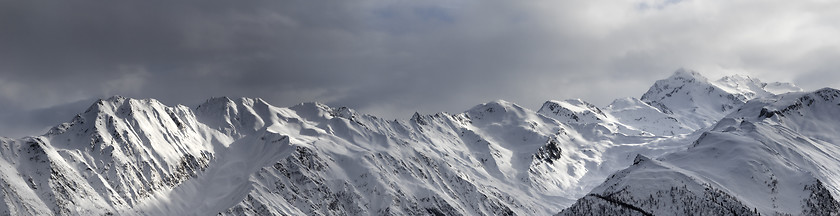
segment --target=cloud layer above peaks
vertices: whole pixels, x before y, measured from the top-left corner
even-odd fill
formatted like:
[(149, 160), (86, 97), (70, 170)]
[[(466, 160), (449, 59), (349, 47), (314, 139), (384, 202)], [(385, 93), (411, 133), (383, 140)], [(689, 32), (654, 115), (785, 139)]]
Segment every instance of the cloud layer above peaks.
[[(280, 107), (310, 101), (353, 107), (360, 111), (390, 118), (408, 118), (411, 113), (461, 112), (474, 104), (502, 98), (534, 109), (547, 99), (580, 98), (604, 106), (615, 98), (641, 95), (656, 79), (664, 78), (680, 67), (695, 69), (712, 78), (740, 72), (767, 81), (791, 81), (806, 89), (840, 86), (840, 24), (840, 4), (836, 1), (601, 1), (379, 1), (167, 1), (63, 2), (11, 1), (0, 3), (0, 104), (0, 136), (24, 136), (71, 118), (96, 98), (118, 94), (131, 97), (156, 98), (168, 104), (196, 104), (214, 95), (261, 97)], [(41, 112), (62, 117), (45, 117)]]

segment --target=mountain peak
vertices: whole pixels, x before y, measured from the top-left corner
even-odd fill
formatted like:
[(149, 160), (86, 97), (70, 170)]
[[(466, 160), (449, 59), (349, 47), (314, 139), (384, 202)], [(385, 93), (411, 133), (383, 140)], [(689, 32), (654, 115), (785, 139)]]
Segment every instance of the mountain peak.
[[(129, 99), (125, 97), (120, 95), (115, 95), (103, 100), (106, 101), (111, 101), (116, 102), (123, 101), (127, 99)], [(102, 100), (104, 99), (99, 99)]]
[(496, 100), (485, 103), (480, 104), (475, 106), (468, 111), (469, 112), (485, 112), (489, 113), (498, 112), (505, 112), (511, 108), (513, 108), (517, 106), (517, 105), (507, 101), (499, 99), (500, 100)]
[(328, 116), (334, 116), (334, 109), (325, 104), (317, 102), (304, 102), (288, 108), (293, 110), (300, 116), (306, 118), (324, 118)]
[(197, 108), (206, 107), (229, 106), (234, 106), (237, 104), (248, 106), (261, 105), (271, 105), (261, 98), (254, 98), (244, 97), (232, 98), (225, 96), (220, 97), (213, 97), (207, 100), (203, 103), (197, 106)]
[(652, 87), (640, 98), (643, 101), (648, 102), (661, 100), (672, 96), (685, 88), (685, 86), (690, 84), (699, 88), (707, 88), (712, 86), (712, 84), (708, 82), (708, 79), (697, 72), (692, 70), (690, 71), (682, 68), (674, 72), (669, 78), (656, 81)]
[(681, 68), (677, 70), (667, 79), (672, 80), (689, 80), (687, 81), (696, 80), (706, 82), (708, 81), (708, 79), (700, 73), (696, 71), (688, 69)]
[(547, 116), (549, 116), (562, 122), (571, 123), (593, 123), (602, 121), (605, 118), (607, 118), (606, 114), (599, 108), (592, 104), (579, 99), (569, 99), (564, 101), (550, 100), (545, 102), (537, 112)]
[[(816, 125), (815, 122), (824, 121), (834, 122), (837, 111), (836, 107), (840, 104), (840, 90), (829, 88), (823, 88), (815, 91), (806, 93), (800, 92), (783, 94), (778, 97), (751, 101), (742, 107), (736, 115), (740, 117), (745, 117), (754, 116), (755, 113), (759, 113), (758, 118), (770, 118), (777, 115), (782, 116), (793, 116), (797, 118), (804, 118), (804, 120)], [(814, 131), (819, 129), (810, 129)]]
[(247, 106), (264, 105), (271, 105), (265, 101), (261, 98), (255, 98), (241, 97), (234, 100), (235, 101), (239, 103), (243, 104)]
[(226, 110), (232, 109), (236, 110), (236, 104), (231, 98), (224, 96), (226, 97), (215, 97), (208, 99), (203, 103), (197, 106), (196, 109), (197, 114), (212, 112), (222, 112)]
[(414, 113), (410, 119), (412, 121), (417, 123), (421, 125), (426, 125), (428, 124), (421, 114), (417, 113), (419, 112), (414, 112)]
[(790, 83), (783, 83), (779, 82), (769, 83), (765, 83), (757, 78), (744, 75), (730, 75), (722, 78), (712, 83), (717, 87), (731, 93), (744, 96), (745, 100), (749, 100), (754, 98), (771, 96), (791, 92), (802, 92), (802, 89)]
[[(837, 159), (840, 140), (840, 90), (830, 88), (778, 95), (763, 92), (768, 85), (750, 76), (728, 76), (712, 83), (695, 71), (680, 69), (668, 78), (659, 81), (641, 98), (617, 99), (604, 109), (580, 99), (546, 101), (537, 112), (502, 99), (484, 103), (456, 115), (444, 113), (425, 115), (415, 112), (409, 121), (388, 121), (359, 113), (347, 107), (310, 102), (287, 108), (275, 107), (260, 98), (213, 97), (192, 110), (180, 105), (170, 107), (153, 99), (137, 99), (115, 96), (95, 102), (88, 111), (40, 136), (17, 140), (0, 138), (0, 178), (7, 192), (0, 206), (11, 206), (19, 209), (0, 208), (0, 215), (35, 214), (63, 214), (236, 215), (250, 213), (259, 215), (378, 214), (412, 215), (416, 214), (549, 215), (579, 199), (568, 215), (615, 215), (631, 213), (668, 215), (694, 211), (700, 215), (736, 211), (747, 216), (749, 212), (816, 215), (805, 211), (805, 206), (816, 206), (820, 211), (840, 193), (840, 164)], [(827, 186), (810, 186), (814, 179), (823, 181)], [(837, 207), (823, 212), (840, 212), (840, 202)], [(615, 211), (604, 210), (609, 204), (616, 207)], [(388, 202), (376, 203), (383, 196)]]
[(567, 99), (562, 101), (564, 102), (573, 105), (577, 106), (592, 107), (596, 107), (596, 106), (579, 98), (575, 98), (571, 99)]
[(826, 101), (833, 101), (837, 98), (840, 98), (840, 90), (828, 87), (826, 87), (815, 91), (814, 94), (821, 97), (822, 98)]
[(203, 103), (200, 105), (198, 107), (205, 106), (212, 104), (220, 104), (233, 103), (233, 100), (230, 98), (226, 96), (222, 96), (220, 97), (213, 97), (208, 99)]
[(714, 82), (710, 82), (697, 72), (681, 69), (676, 71), (674, 75), (666, 79), (656, 81), (652, 87), (641, 97), (642, 101), (676, 118), (691, 129), (698, 129), (710, 126), (717, 120), (729, 113), (735, 108), (741, 106), (748, 100), (752, 98), (773, 95), (762, 89), (763, 85), (759, 80), (744, 76), (730, 76)]
[(754, 78), (748, 75), (739, 74), (735, 74), (733, 75), (728, 75), (721, 78), (721, 80), (742, 80), (744, 81), (759, 82), (760, 84), (760, 80), (756, 78)]
[(106, 114), (127, 113), (131, 113), (131, 111), (140, 109), (144, 107), (158, 106), (159, 107), (167, 107), (157, 100), (152, 98), (140, 99), (130, 98), (117, 95), (104, 99), (99, 99), (88, 108), (84, 113), (102, 113)]

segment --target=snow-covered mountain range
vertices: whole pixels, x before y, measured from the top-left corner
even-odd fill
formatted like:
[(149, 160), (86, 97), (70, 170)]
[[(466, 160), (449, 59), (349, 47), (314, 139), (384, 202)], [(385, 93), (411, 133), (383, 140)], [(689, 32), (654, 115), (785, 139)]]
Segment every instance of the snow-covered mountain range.
[(840, 90), (827, 88), (808, 93), (789, 83), (767, 83), (745, 76), (729, 76), (713, 82), (693, 71), (679, 70), (670, 77), (658, 81), (642, 97), (618, 99), (603, 108), (578, 99), (546, 102), (536, 111), (505, 101), (486, 102), (461, 113), (414, 114), (409, 120), (385, 120), (344, 107), (331, 107), (317, 103), (305, 103), (290, 107), (275, 107), (260, 99), (215, 97), (196, 107), (168, 106), (153, 99), (131, 99), (117, 96), (99, 101), (70, 121), (57, 126), (44, 135), (18, 139), (0, 138), (0, 214), (9, 215), (481, 215), (616, 215), (752, 214), (835, 215), (840, 211), (840, 144)]

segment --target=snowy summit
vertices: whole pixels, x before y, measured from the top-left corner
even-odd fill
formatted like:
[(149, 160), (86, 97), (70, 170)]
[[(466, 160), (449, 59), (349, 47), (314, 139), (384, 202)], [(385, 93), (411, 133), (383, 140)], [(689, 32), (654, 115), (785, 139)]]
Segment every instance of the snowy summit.
[(620, 98), (603, 108), (579, 99), (548, 100), (537, 111), (503, 100), (480, 104), (461, 113), (416, 114), (405, 120), (386, 120), (345, 107), (332, 107), (318, 103), (304, 103), (290, 107), (276, 107), (259, 98), (212, 98), (195, 107), (165, 105), (155, 99), (136, 99), (117, 96), (97, 101), (86, 110), (42, 135), (15, 139), (0, 137), (0, 215), (471, 215), (799, 215), (840, 215), (840, 113), (840, 90), (826, 88), (808, 93), (790, 83), (766, 83), (751, 77), (737, 75), (711, 80), (694, 71), (681, 69), (668, 78), (656, 81), (641, 97)]

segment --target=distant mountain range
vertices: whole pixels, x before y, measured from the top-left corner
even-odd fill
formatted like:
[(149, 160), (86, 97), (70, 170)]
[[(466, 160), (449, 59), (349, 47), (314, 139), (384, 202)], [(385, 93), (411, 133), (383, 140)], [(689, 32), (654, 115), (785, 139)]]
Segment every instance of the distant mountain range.
[(642, 97), (617, 99), (605, 108), (577, 99), (545, 102), (537, 112), (506, 101), (491, 101), (459, 113), (414, 114), (409, 120), (385, 120), (344, 107), (333, 108), (320, 103), (305, 103), (285, 108), (273, 106), (258, 98), (213, 98), (196, 107), (168, 106), (153, 99), (131, 99), (117, 96), (98, 101), (70, 121), (56, 126), (43, 135), (18, 139), (0, 138), (0, 215), (565, 215), (840, 215), (840, 123), (840, 90), (827, 88), (807, 93), (790, 83), (766, 83), (747, 76), (729, 76), (713, 82), (694, 71), (678, 70), (670, 77), (657, 81)]

